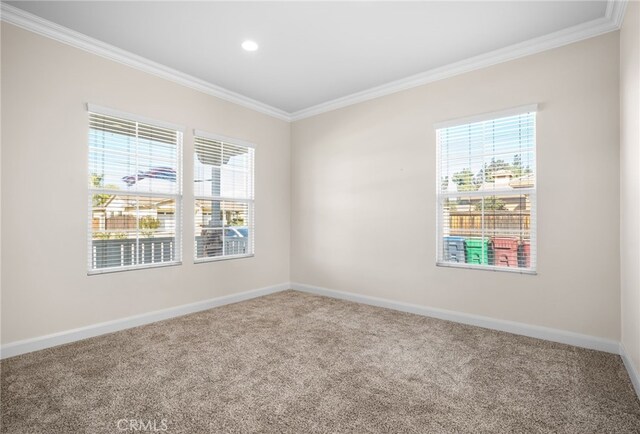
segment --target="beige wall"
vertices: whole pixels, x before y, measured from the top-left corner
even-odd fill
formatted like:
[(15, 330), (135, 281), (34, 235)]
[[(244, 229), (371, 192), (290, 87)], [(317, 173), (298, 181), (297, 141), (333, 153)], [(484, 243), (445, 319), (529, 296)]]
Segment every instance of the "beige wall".
[(620, 186), (621, 224), (620, 242), (621, 254), (621, 288), (622, 342), (628, 355), (640, 373), (640, 82), (640, 2), (629, 2), (620, 36), (620, 70), (621, 144), (620, 153), (621, 163)]
[[(235, 105), (3, 23), (2, 28), (2, 266), (2, 344), (242, 291), (289, 281), (290, 155), (290, 127), (288, 123)], [(199, 129), (256, 143), (256, 254), (254, 258), (193, 265), (193, 242), (190, 236), (185, 236), (183, 265), (179, 266), (90, 276), (86, 275), (87, 239), (87, 102), (187, 126), (184, 142), (184, 161), (185, 179), (192, 179), (192, 128)], [(193, 220), (188, 217), (193, 203), (192, 187), (187, 184), (184, 190), (184, 234), (193, 234)]]
[[(428, 306), (561, 329), (616, 340), (620, 338), (619, 251), (619, 56), (618, 33), (612, 33), (567, 46), (430, 84), (296, 122), (292, 125), (292, 281), (296, 282)], [(436, 267), (435, 138), (433, 123), (503, 109), (539, 102), (537, 137), (538, 161), (538, 276)]]
[[(554, 50), (484, 69), (289, 124), (2, 23), (2, 227), (2, 344), (255, 288), (292, 281), (429, 306), (562, 329), (616, 340), (620, 339), (619, 172), (619, 34), (613, 33)], [(248, 259), (194, 265), (191, 260), (193, 242), (189, 236), (184, 239), (184, 260), (181, 266), (94, 276), (86, 276), (86, 101), (185, 126), (185, 179), (190, 179), (193, 127), (257, 143), (256, 180), (256, 257)], [(433, 123), (538, 102), (538, 230), (539, 256), (537, 276), (435, 267), (435, 140)], [(625, 344), (638, 362), (638, 309), (626, 318)], [(186, 213), (194, 199), (188, 184), (185, 189), (184, 234), (193, 233), (193, 223)], [(637, 183), (637, 170), (626, 170), (622, 170)], [(638, 195), (638, 190), (626, 192), (623, 185), (622, 195)], [(637, 4), (628, 7), (635, 12), (637, 36)], [(633, 224), (623, 216), (623, 229)], [(623, 36), (623, 69), (626, 61), (625, 45)]]

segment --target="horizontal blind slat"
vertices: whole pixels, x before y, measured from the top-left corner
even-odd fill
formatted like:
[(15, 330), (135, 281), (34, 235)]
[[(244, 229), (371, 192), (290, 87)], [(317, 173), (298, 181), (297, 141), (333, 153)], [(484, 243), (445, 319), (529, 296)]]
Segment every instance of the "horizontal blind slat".
[(531, 112), (443, 128), (436, 129), (437, 149), (438, 233), (437, 260), (439, 264), (454, 263), (458, 265), (495, 269), (520, 268), (528, 271), (535, 270), (537, 262), (536, 222), (535, 155), (535, 112)]
[(181, 205), (181, 160), (182, 132), (110, 115), (89, 112), (89, 234), (89, 273), (142, 268), (180, 262), (182, 256), (180, 237)]
[(196, 260), (213, 259), (249, 255), (253, 254), (254, 227), (253, 216), (254, 183), (253, 179), (254, 161), (254, 148), (196, 135), (194, 139), (194, 193), (196, 197), (196, 203), (194, 219), (194, 254)]

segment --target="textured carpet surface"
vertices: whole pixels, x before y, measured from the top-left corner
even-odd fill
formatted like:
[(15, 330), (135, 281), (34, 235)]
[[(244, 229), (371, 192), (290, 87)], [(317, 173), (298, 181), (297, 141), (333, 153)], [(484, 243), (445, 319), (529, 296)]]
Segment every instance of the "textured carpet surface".
[(409, 314), (292, 291), (285, 292), (4, 360), (1, 365), (2, 433), (98, 433), (147, 432), (188, 433), (346, 433), (392, 432), (404, 433), (640, 433), (640, 405), (619, 356)]

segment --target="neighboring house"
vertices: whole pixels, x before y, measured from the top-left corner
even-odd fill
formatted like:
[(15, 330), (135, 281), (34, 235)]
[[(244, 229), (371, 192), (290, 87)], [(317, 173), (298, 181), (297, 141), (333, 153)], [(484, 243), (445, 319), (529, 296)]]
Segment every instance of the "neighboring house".
[(160, 225), (156, 231), (157, 236), (169, 232), (173, 233), (175, 230), (175, 205), (173, 200), (148, 198), (138, 201), (134, 197), (126, 196), (113, 195), (108, 198), (99, 206), (94, 206), (92, 210), (92, 226), (94, 233), (126, 233), (137, 230), (137, 216), (142, 217), (150, 217), (160, 220)]
[[(518, 190), (534, 187), (534, 175), (530, 174), (514, 179), (512, 172), (505, 170), (495, 171), (493, 182), (484, 182), (477, 191), (488, 193), (499, 191), (494, 200), (485, 203), (484, 216), (484, 229), (482, 225), (483, 217), (482, 198), (475, 196), (465, 196), (465, 192), (460, 192), (460, 197), (449, 202), (449, 213), (448, 235), (474, 237), (495, 234), (525, 238), (529, 238), (531, 205), (528, 195), (524, 195)], [(447, 187), (451, 191), (452, 183)]]

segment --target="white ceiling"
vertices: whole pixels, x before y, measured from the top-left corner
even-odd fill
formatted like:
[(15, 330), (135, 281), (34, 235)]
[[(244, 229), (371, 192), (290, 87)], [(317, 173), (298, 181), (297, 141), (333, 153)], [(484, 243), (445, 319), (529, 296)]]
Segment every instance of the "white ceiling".
[[(546, 35), (605, 16), (607, 1), (416, 2), (136, 2), (35, 1), (8, 3), (45, 19), (286, 112), (292, 113), (436, 68)], [(261, 48), (253, 53), (243, 51), (239, 45), (246, 39), (254, 39)]]

